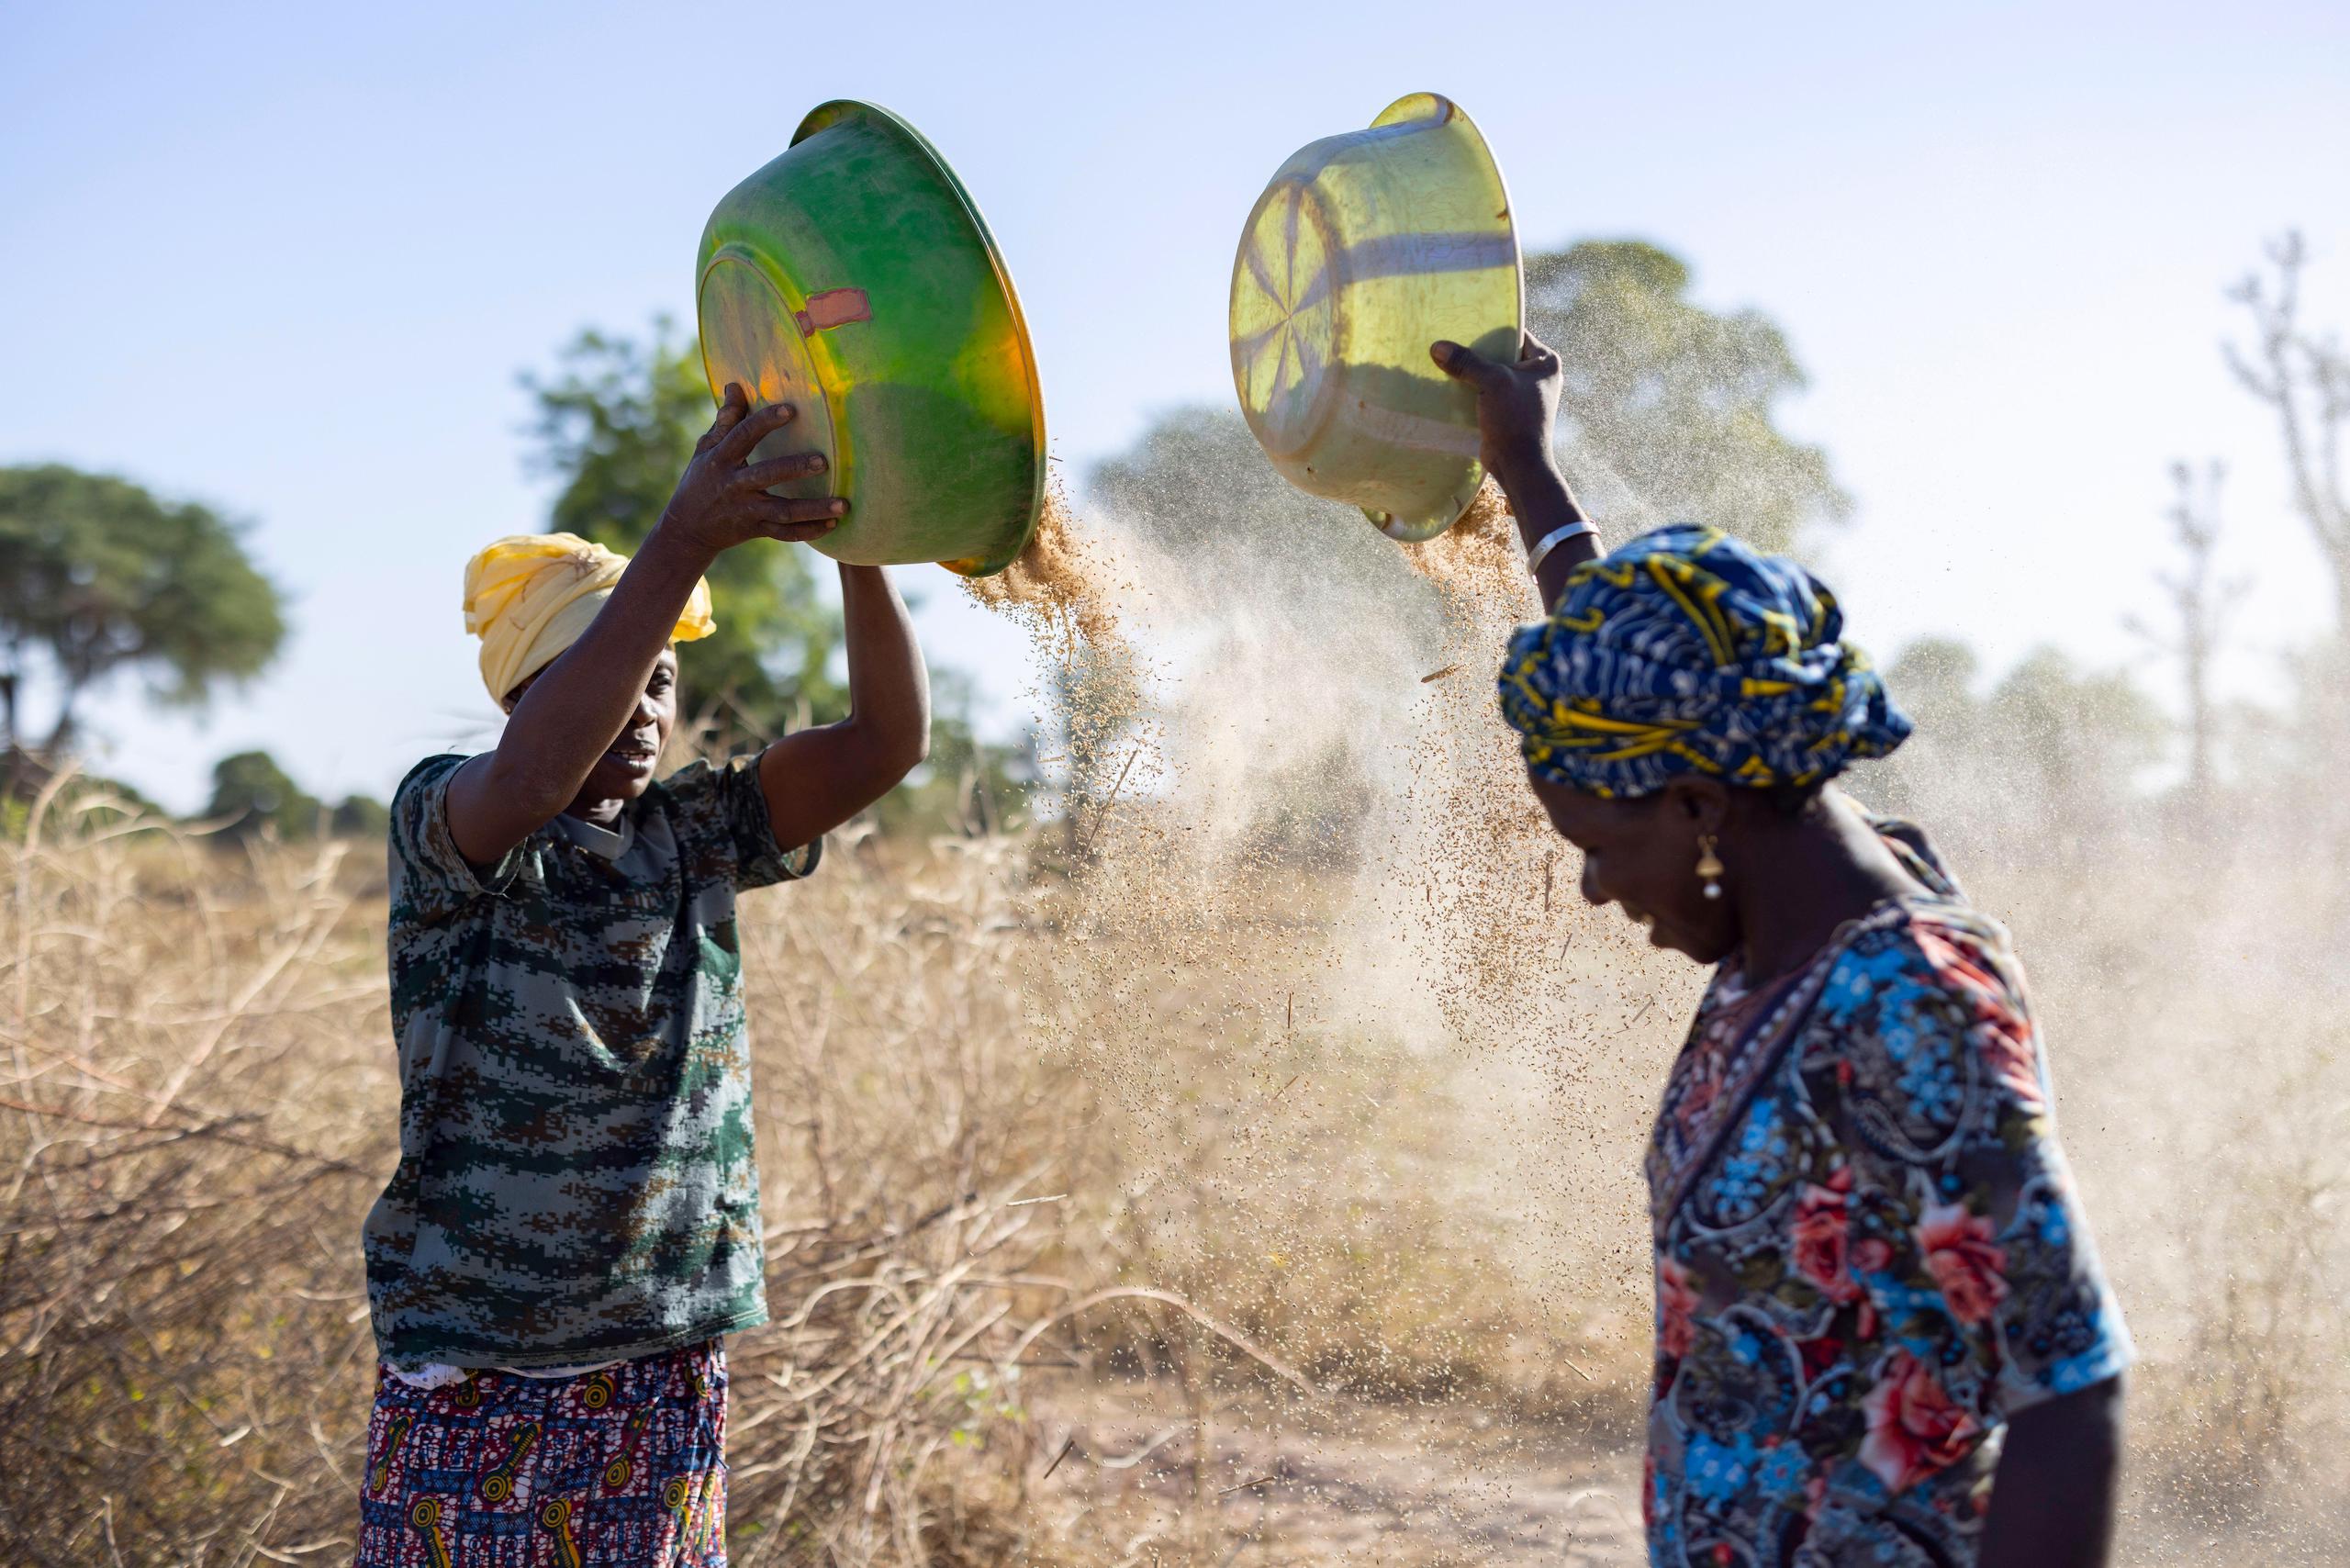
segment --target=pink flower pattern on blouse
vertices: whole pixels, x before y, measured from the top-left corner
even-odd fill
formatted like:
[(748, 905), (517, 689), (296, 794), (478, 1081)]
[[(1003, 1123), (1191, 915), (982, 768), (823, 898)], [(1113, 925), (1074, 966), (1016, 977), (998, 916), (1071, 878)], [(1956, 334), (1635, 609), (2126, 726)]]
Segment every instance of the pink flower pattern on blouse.
[(1651, 1562), (1750, 1568), (1971, 1568), (1993, 1477), (1991, 1439), (2018, 1409), (2113, 1377), (2132, 1355), (2056, 1142), (2042, 1050), (2007, 933), (1966, 906), (1913, 828), (1878, 824), (1930, 895), (1889, 902), (1839, 933), (1799, 973), (1750, 987), (1733, 958), (1715, 977), (1668, 1082), (1647, 1161), (1656, 1243), (1657, 1357), (1642, 1502)]

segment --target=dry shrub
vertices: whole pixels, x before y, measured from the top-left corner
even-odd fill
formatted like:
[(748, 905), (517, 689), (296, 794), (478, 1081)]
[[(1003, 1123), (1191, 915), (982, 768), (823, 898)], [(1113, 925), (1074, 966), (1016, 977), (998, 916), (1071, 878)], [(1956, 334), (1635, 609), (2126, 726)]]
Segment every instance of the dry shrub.
[(1093, 1152), (1072, 1136), (1087, 1119), (1020, 1046), (1015, 997), (1003, 980), (1024, 929), (1013, 902), (1018, 852), (1005, 840), (942, 843), (932, 856), (901, 856), (855, 832), (834, 839), (831, 864), (808, 885), (757, 905), (743, 930), (757, 1066), (772, 1326), (733, 1340), (738, 1406), (730, 1439), (733, 1531), (741, 1563), (996, 1561), (1042, 1551), (1021, 1508), (1031, 1431), (1013, 1357), (1024, 1332), (1084, 1289), (1060, 1271), (1069, 1182)]
[(2215, 854), (2218, 820), (2096, 822), (2101, 843), (2087, 875), (1990, 824), (1967, 835), (1956, 865), (1976, 900), (2013, 927), (2049, 1045), (2064, 1142), (2142, 1357), (2131, 1378), (2126, 1561), (2202, 1562), (2221, 1544), (2241, 1561), (2330, 1562), (2350, 1521), (2350, 1483), (2338, 1458), (2350, 1432), (2350, 1040), (2339, 866), (2302, 854), (2298, 831), (2277, 832), (2243, 798), (2230, 804), (2239, 834)]
[[(0, 1546), (12, 1564), (334, 1562), (350, 1553), (373, 1362), (357, 1226), (395, 1157), (397, 1089), (385, 999), (379, 851), (255, 846), (235, 854), (140, 823), (90, 829), (104, 813), (62, 810), (53, 797), (36, 804), (23, 841), (0, 844), (3, 1081), (0, 1098)], [(744, 932), (753, 958), (776, 1327), (739, 1338), (733, 1463), (739, 1562), (999, 1562), (1009, 1545), (1034, 1556), (1018, 1523), (1018, 1372), (991, 1360), (1079, 1283), (1032, 1271), (1060, 1226), (1033, 1181), (1065, 1170), (1059, 1106), (1016, 1055), (999, 974), (1017, 934), (1000, 867), (942, 860), (929, 876), (847, 852), (807, 887), (749, 900)]]
[[(1417, 879), (1366, 902), (1358, 868), (1252, 833), (1203, 845), (1200, 821), (1165, 798), (1123, 801), (1055, 877), (1033, 875), (1024, 844), (992, 839), (918, 847), (845, 834), (811, 882), (744, 902), (774, 1325), (734, 1339), (733, 1551), (744, 1564), (1223, 1561), (1256, 1538), (1270, 1561), (1312, 1558), (1313, 1542), (1253, 1537), (1226, 1491), (1325, 1441), (1334, 1471), (1369, 1446), (1434, 1445), (1356, 1484), (1343, 1506), (1412, 1515), (1415, 1539), (1470, 1539), (1413, 1494), (1497, 1451), (1458, 1438), (1490, 1423), (1516, 1447), (1491, 1487), (1636, 1443), (1648, 1349), (1647, 1252), (1637, 1217), (1636, 1150), (1695, 976), (1660, 969), (1563, 890), (1539, 933), (1548, 978), (1480, 979), (1491, 952), (1399, 968), (1412, 906), (1473, 930)], [(381, 865), (372, 846), (219, 848), (50, 800), (0, 855), (0, 1552), (26, 1564), (338, 1562), (349, 1552), (371, 1362), (356, 1229), (393, 1158), (395, 1088), (383, 987)], [(2224, 865), (2156, 835), (2115, 834), (2087, 878), (1976, 838), (1953, 846), (1978, 899), (2016, 928), (2052, 1044), (2066, 1142), (2145, 1358), (2133, 1390), (2130, 1561), (2322, 1561), (2350, 1520), (2337, 1455), (2350, 1430), (2344, 1340), (2350, 1092), (2332, 866), (2251, 846)], [(1550, 986), (1543, 1054), (1502, 1049), (1470, 1026), (1497, 994)], [(1531, 861), (1490, 893), (1540, 911), (1545, 869)], [(1479, 876), (1474, 837), (1438, 840)]]
[[(22, 841), (0, 841), (0, 1039), (7, 1050), (0, 1126), (0, 1547), (9, 1563), (229, 1564), (344, 1562), (351, 1550), (374, 1370), (357, 1230), (395, 1157), (397, 1089), (385, 991), (380, 850), (332, 844), (297, 850), (262, 840), (236, 852), (51, 797), (36, 803)], [(755, 1052), (772, 1325), (734, 1338), (731, 1481), (734, 1557), (742, 1563), (946, 1563), (1051, 1560), (1052, 1522), (1024, 1505), (1035, 1430), (1022, 1385), (1026, 1363), (1089, 1364), (1078, 1336), (1138, 1306), (1222, 1340), (1230, 1331), (1177, 1296), (1113, 1282), (1095, 1271), (1113, 1256), (1068, 1194), (1113, 1187), (1086, 1083), (1026, 1049), (1010, 977), (1031, 934), (1022, 910), (1023, 851), (1002, 839), (900, 852), (851, 832), (810, 883), (746, 900), (742, 925)]]
[(251, 1562), (264, 1544), (296, 1561), (329, 1562), (348, 1545), (370, 1361), (354, 1224), (397, 1141), (387, 1107), (381, 950), (353, 911), (355, 888), (341, 846), (225, 855), (133, 822), (93, 828), (96, 801), (60, 809), (55, 785), (32, 809), (23, 841), (0, 846), (7, 913), (0, 930), (7, 1070), (0, 1112), (0, 1539), (12, 1563)]
[(2185, 1211), (2184, 1252), (2202, 1283), (2178, 1359), (2152, 1366), (2139, 1392), (2161, 1421), (2150, 1424), (2143, 1458), (2159, 1484), (2154, 1506), (2180, 1529), (2251, 1528), (2263, 1533), (2316, 1519), (2275, 1520), (2280, 1501), (2304, 1491), (2319, 1518), (2331, 1511), (2336, 1539), (2350, 1501), (2340, 1495), (2338, 1457), (2350, 1432), (2343, 1370), (2344, 1293), (2350, 1285), (2340, 1207), (2350, 1165), (2344, 1153), (2350, 1105), (2320, 1081), (2341, 1050), (2339, 1028), (2303, 1068), (2261, 1085), (2256, 1106), (2235, 1108), (2215, 1130), (2235, 1154), (2235, 1170)]

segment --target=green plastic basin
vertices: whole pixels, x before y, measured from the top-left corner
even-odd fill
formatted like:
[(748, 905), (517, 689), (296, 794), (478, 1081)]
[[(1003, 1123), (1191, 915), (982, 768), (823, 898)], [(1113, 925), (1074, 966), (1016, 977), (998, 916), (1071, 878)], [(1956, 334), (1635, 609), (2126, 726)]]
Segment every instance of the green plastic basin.
[(1472, 393), (1444, 375), (1428, 358), (1430, 342), (1444, 338), (1515, 361), (1525, 313), (1521, 260), (1505, 182), (1482, 137), (1460, 107), (1436, 94), (1414, 94), (1388, 106), (1368, 129), (1322, 139), (1299, 151), (1278, 171), (1248, 217), (1235, 264), (1229, 321), (1234, 381), (1246, 420), (1277, 470), (1304, 491), (1359, 506), (1390, 537), (1416, 542), (1438, 536), (1457, 520), (1482, 483)]
[(800, 124), (789, 150), (737, 185), (715, 207), (700, 241), (696, 296), (702, 355), (714, 397), (731, 381), (743, 383), (755, 405), (789, 400), (800, 417), (760, 445), (755, 458), (821, 451), (829, 471), (774, 491), (802, 498), (839, 493), (852, 503), (847, 520), (813, 547), (845, 563), (938, 563), (970, 577), (1000, 572), (1027, 543), (1044, 497), (1046, 450), (1041, 393), (1032, 349), (1009, 274), (977, 208), (949, 167), (912, 127), (878, 106), (845, 100), (822, 104)]

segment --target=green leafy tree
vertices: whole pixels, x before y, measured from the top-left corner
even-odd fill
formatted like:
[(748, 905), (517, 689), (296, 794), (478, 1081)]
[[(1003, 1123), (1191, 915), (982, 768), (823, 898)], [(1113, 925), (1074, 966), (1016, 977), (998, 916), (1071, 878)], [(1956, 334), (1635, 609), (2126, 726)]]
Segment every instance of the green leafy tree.
[(1402, 554), (1356, 509), (1306, 494), (1290, 484), (1270, 465), (1237, 409), (1227, 406), (1185, 405), (1158, 415), (1132, 446), (1090, 469), (1088, 498), (1162, 547), (1212, 574), (1247, 573), (1258, 586), (1319, 591), (1337, 574), (1399, 586), (1413, 579)]
[(2111, 812), (2120, 811), (2136, 774), (2160, 757), (2169, 725), (2158, 708), (2125, 674), (2082, 670), (2059, 650), (2044, 647), (2031, 653), (1995, 687), (1990, 697), (1991, 721), (2011, 748), (2017, 783), (2051, 811)]
[(1807, 383), (1781, 329), (1757, 310), (1713, 313), (1688, 298), (1691, 271), (1683, 260), (1647, 241), (1588, 241), (1527, 257), (1528, 326), (1561, 354), (1566, 371), (1561, 415), (1568, 473), (1598, 510), (1620, 514), (1628, 506), (1645, 526), (1683, 520), (1709, 522), (1771, 552), (1793, 548), (1808, 526), (1845, 519), (1851, 508), (1821, 449), (1792, 439), (1774, 423), (1780, 400)]
[[(1688, 300), (1689, 267), (1653, 244), (1632, 241), (1586, 241), (1527, 258), (1529, 324), (1565, 361), (1560, 437), (1570, 476), (1595, 507), (1650, 524), (1684, 518), (1713, 522), (1765, 549), (1787, 549), (1807, 525), (1843, 519), (1851, 509), (1821, 451), (1785, 435), (1774, 424), (1778, 402), (1807, 384), (1780, 329), (1756, 310), (1718, 315)], [(1270, 468), (1237, 412), (1225, 407), (1182, 407), (1158, 417), (1132, 447), (1091, 470), (1091, 497), (1187, 554), (1300, 581), (1327, 580), (1333, 543), (1347, 553), (1336, 568), (1366, 580), (1408, 568), (1350, 509), (1302, 494)]]
[[(626, 554), (635, 551), (655, 526), (714, 409), (697, 345), (659, 319), (645, 341), (584, 330), (561, 353), (554, 374), (521, 378), (536, 403), (534, 465), (561, 480), (549, 523)], [(717, 630), (681, 659), (681, 694), (686, 713), (712, 716), (722, 729), (765, 734), (838, 718), (846, 711), (845, 693), (829, 667), (840, 637), (838, 614), (820, 597), (808, 552), (789, 546), (754, 544), (723, 553), (709, 574), (717, 612)]]
[(223, 682), (238, 684), (259, 674), (278, 652), (286, 634), (281, 595), (246, 554), (240, 528), (201, 504), (166, 502), (129, 481), (55, 465), (0, 468), (0, 719), (8, 746), (24, 745), (18, 704), (31, 679), (44, 675), (55, 684), (57, 717), (46, 748), (59, 750), (73, 737), (82, 697), (126, 669), (142, 672), (158, 701), (201, 706)]
[(231, 839), (243, 839), (270, 827), (283, 839), (297, 839), (311, 836), (319, 827), (323, 803), (302, 790), (266, 751), (240, 752), (221, 758), (213, 770), (213, 791), (204, 815), (214, 820), (228, 819), (221, 834)]
[(1869, 804), (1917, 818), (1938, 835), (1978, 852), (2007, 853), (2020, 841), (2059, 858), (2098, 845), (2135, 817), (2137, 776), (2161, 756), (2170, 726), (2157, 707), (2125, 674), (2082, 669), (2056, 648), (2036, 648), (1986, 690), (1978, 656), (1957, 640), (1936, 638), (1910, 644), (1886, 668), (1886, 684), (1917, 729), (1889, 761), (1863, 765), (1851, 775), (1851, 786)]
[(389, 812), (386, 803), (371, 796), (352, 793), (332, 809), (330, 829), (338, 837), (363, 840), (380, 840), (386, 835), (389, 826)]

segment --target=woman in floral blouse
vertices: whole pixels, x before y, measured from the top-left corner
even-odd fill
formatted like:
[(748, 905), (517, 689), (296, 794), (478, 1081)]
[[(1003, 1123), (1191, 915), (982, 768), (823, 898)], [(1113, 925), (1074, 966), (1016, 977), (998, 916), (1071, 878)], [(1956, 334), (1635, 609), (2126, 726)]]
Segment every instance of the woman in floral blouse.
[(1647, 925), (1653, 944), (1718, 968), (1665, 1089), (1647, 1162), (1656, 1265), (1657, 1346), (1643, 1503), (1651, 1562), (1750, 1568), (2065, 1568), (2107, 1561), (2129, 1339), (2100, 1270), (2053, 1125), (2045, 1063), (2008, 934), (1971, 908), (1916, 829), (1870, 817), (1830, 782), (1851, 762), (1888, 754), (1909, 732), (1823, 587), (1800, 566), (1694, 524), (1659, 529), (1604, 556), (1549, 453), (1560, 362), (1531, 339), (1515, 366), (1439, 343), (1438, 364), (1477, 388), (1485, 461), (1510, 494), (1550, 614), (1514, 637), (1499, 683), (1503, 713), (1520, 735), (1532, 786), (1558, 831), (1583, 853), (1583, 894)]

